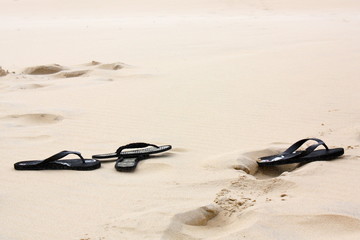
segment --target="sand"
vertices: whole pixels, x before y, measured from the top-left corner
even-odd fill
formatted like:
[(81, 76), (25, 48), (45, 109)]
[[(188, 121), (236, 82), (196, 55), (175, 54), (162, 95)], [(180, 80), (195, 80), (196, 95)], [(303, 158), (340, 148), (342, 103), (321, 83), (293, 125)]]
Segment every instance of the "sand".
[[(359, 2), (354, 0), (289, 1), (281, 0), (245, 1), (215, 0), (185, 1), (102, 1), (38, 0), (16, 1), (4, 0), (2, 4), (0, 32), (0, 139), (1, 143), (0, 194), (1, 215), (0, 240), (35, 240), (170, 239), (360, 239), (360, 177), (360, 132), (359, 89), (360, 33)], [(33, 159), (43, 159), (62, 150), (80, 151), (85, 157), (113, 151), (119, 146), (136, 141), (173, 145), (173, 150), (140, 163), (134, 173), (117, 173), (113, 163), (103, 163), (100, 169), (86, 172), (72, 171), (17, 171), (12, 168), (15, 162)], [(321, 138), (331, 147), (343, 147), (346, 155), (336, 160), (278, 167), (258, 168), (256, 161), (258, 157), (280, 151), (299, 139), (307, 137)]]

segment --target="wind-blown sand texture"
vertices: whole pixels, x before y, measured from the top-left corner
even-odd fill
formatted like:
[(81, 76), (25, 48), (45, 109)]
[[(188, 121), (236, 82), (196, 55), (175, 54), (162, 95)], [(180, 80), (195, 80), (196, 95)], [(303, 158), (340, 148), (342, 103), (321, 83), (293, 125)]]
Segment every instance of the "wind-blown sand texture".
[[(4, 0), (1, 5), (0, 46), (0, 157), (0, 210), (1, 218), (0, 239), (26, 240), (184, 239), (287, 239), (360, 239), (360, 233), (360, 126), (359, 89), (360, 35), (359, 0), (287, 1), (283, 0), (241, 1), (218, 0), (180, 1), (130, 1), (34, 0), (20, 1)], [(15, 171), (12, 164), (25, 160), (40, 160), (63, 150), (80, 151), (86, 158), (94, 154), (111, 152), (121, 145), (138, 141), (173, 145), (171, 151), (140, 162), (134, 174), (116, 172), (113, 163), (103, 163), (100, 169), (88, 172), (70, 171)], [(331, 147), (343, 147), (346, 155), (336, 160), (277, 167), (259, 168), (256, 162), (257, 157), (279, 152), (294, 142), (305, 137), (320, 137)]]

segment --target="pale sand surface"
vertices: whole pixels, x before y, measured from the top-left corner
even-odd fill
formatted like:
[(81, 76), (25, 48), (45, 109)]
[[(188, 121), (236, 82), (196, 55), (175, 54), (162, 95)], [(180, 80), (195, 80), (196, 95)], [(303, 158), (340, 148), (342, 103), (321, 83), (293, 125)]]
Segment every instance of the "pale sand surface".
[[(360, 109), (359, 84), (360, 68), (360, 2), (347, 0), (296, 1), (274, 0), (252, 1), (209, 0), (193, 1), (105, 1), (3, 0), (0, 18), (0, 76), (0, 108), (0, 157), (0, 212), (1, 216), (0, 239), (12, 240), (117, 239), (360, 239), (360, 234)], [(173, 151), (140, 163), (135, 173), (122, 173), (115, 171), (113, 163), (104, 163), (100, 169), (88, 172), (68, 171), (14, 171), (14, 162), (30, 159), (43, 159), (64, 149), (80, 151), (85, 156), (114, 151), (118, 146), (135, 141), (173, 145)], [(344, 147), (346, 152), (342, 158), (331, 162), (315, 162), (300, 166), (290, 166), (258, 169), (255, 159), (273, 153), (304, 137), (319, 137), (332, 147)], [(39, 76), (31, 73), (48, 73)]]

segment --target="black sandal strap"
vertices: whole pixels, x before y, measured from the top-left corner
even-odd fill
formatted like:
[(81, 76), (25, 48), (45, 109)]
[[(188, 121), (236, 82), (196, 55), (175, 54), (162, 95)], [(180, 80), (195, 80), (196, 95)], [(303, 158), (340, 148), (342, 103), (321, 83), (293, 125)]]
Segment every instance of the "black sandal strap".
[(152, 144), (140, 142), (136, 143), (132, 143), (119, 147), (116, 151), (117, 155), (121, 155), (119, 154), (125, 149), (139, 148), (143, 148), (151, 146), (157, 148), (159, 148), (159, 146)]
[(74, 154), (78, 156), (79, 156), (83, 163), (85, 163), (85, 159), (82, 156), (80, 152), (72, 151), (62, 151), (58, 153), (53, 155), (48, 158), (47, 158), (40, 163), (38, 164), (44, 164), (56, 161), (63, 158), (68, 155), (70, 154)]
[(306, 142), (310, 140), (316, 141), (318, 143), (313, 145), (312, 145), (307, 148), (307, 149), (302, 152), (300, 156), (305, 156), (309, 154), (315, 150), (318, 147), (322, 145), (323, 146), (327, 149), (325, 150), (329, 150), (329, 149), (325, 143), (321, 140), (316, 138), (306, 138), (308, 139), (303, 139), (298, 141), (292, 145), (286, 150), (285, 149), (284, 154), (291, 154), (295, 152), (298, 149)]
[(323, 142), (321, 143), (320, 143), (312, 145), (305, 149), (304, 154), (304, 156), (309, 154), (314, 151), (317, 147), (321, 146), (321, 145), (325, 147), (326, 150), (330, 150), (329, 149), (325, 143)]

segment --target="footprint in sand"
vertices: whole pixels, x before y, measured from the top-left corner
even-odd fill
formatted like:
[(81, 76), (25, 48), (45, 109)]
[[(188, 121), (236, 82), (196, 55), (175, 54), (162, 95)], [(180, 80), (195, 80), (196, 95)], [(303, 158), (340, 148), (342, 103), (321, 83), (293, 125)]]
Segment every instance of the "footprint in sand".
[(214, 205), (207, 205), (209, 206), (204, 206), (187, 212), (178, 214), (173, 217), (173, 222), (175, 223), (177, 222), (183, 224), (194, 226), (203, 226), (207, 225), (208, 221), (209, 221), (218, 215), (221, 209), (218, 206)]
[(101, 63), (97, 61), (93, 61), (95, 60), (92, 61), (88, 63), (84, 64), (84, 66), (94, 66), (102, 64)]
[(285, 149), (279, 146), (274, 147), (268, 148), (261, 150), (252, 151), (246, 152), (234, 152), (226, 153), (204, 161), (203, 167), (210, 170), (217, 170), (232, 169), (245, 172), (247, 174), (255, 176), (258, 179), (264, 179), (273, 178), (285, 173), (290, 172), (296, 169), (300, 164), (291, 164), (279, 166), (259, 167), (257, 163), (257, 159), (262, 156), (274, 155), (282, 152)]
[(241, 170), (239, 177), (231, 182), (232, 183), (219, 191), (216, 195), (212, 205), (205, 206), (191, 211), (175, 215), (164, 234), (163, 239), (173, 239), (174, 236), (180, 236), (191, 239), (200, 239), (205, 236), (194, 238), (194, 228), (189, 229), (189, 225), (193, 227), (206, 225), (206, 228), (200, 228), (196, 231), (201, 235), (201, 230), (222, 228), (232, 224), (232, 216), (236, 216), (248, 209), (257, 205), (269, 204), (274, 202), (279, 203), (289, 200), (291, 196), (288, 192), (295, 184), (284, 178), (279, 178), (280, 175), (285, 175), (289, 172), (297, 168), (297, 165), (285, 166), (278, 167), (274, 166), (265, 168), (259, 167), (256, 161), (258, 157), (275, 154), (282, 152), (284, 148), (276, 147), (243, 153), (235, 152), (218, 156), (217, 158), (208, 160), (204, 167), (210, 170), (232, 169), (237, 170)]
[(76, 70), (74, 71), (66, 71), (58, 72), (60, 73), (56, 74), (56, 77), (63, 78), (71, 78), (83, 76), (90, 72), (89, 70)]
[(256, 205), (256, 204), (269, 202), (276, 201), (284, 201), (288, 199), (289, 195), (285, 192), (295, 184), (286, 180), (278, 178), (259, 180), (249, 176), (250, 175), (242, 175), (237, 179), (231, 182), (231, 185), (225, 188), (218, 192), (214, 201), (224, 212), (224, 214), (230, 216), (237, 212), (241, 212), (248, 208)]
[(30, 114), (15, 114), (6, 116), (1, 119), (3, 121), (9, 123), (14, 124), (17, 126), (32, 126), (50, 124), (57, 123), (63, 120), (64, 119), (62, 116), (53, 114), (37, 113), (34, 113)]
[[(162, 239), (179, 239), (174, 237), (176, 236), (180, 239), (205, 239), (213, 229), (214, 237), (220, 230), (232, 225), (236, 219), (248, 209), (252, 207), (256, 209), (256, 205), (260, 204), (259, 206), (273, 202), (280, 203), (287, 200), (292, 196), (286, 192), (293, 187), (295, 184), (283, 179), (272, 178), (274, 179), (259, 180), (248, 174), (244, 174), (237, 179), (231, 182), (231, 185), (223, 189), (217, 193), (213, 204), (208, 205), (194, 210), (178, 214), (173, 217), (169, 225), (165, 231)], [(220, 234), (217, 239), (223, 239)]]
[(96, 61), (91, 61), (91, 62), (84, 64), (83, 65), (83, 66), (88, 67), (95, 67), (100, 69), (109, 70), (118, 70), (123, 68), (126, 67), (126, 64), (120, 62), (110, 63), (103, 63)]
[(54, 65), (46, 65), (31, 67), (27, 68), (22, 72), (29, 75), (47, 75), (56, 74), (55, 77), (62, 78), (70, 78), (82, 76), (89, 72), (89, 70), (69, 70), (69, 68), (56, 64), (52, 64)]
[[(73, 86), (77, 77), (81, 81), (90, 81), (97, 84), (99, 82), (110, 82), (114, 81), (114, 77), (119, 77), (114, 75), (117, 73), (115, 71), (127, 67), (127, 65), (121, 62), (107, 63), (103, 63), (96, 61), (92, 61), (84, 64), (69, 66), (64, 66), (57, 64), (53, 64), (34, 66), (23, 69), (19, 75), (11, 74), (5, 77), (9, 80), (6, 85), (0, 83), (0, 89), (21, 90), (26, 90), (37, 89), (56, 85), (69, 86), (69, 85)], [(1, 77), (7, 75), (9, 72), (0, 68)], [(71, 77), (75, 81), (48, 81), (51, 80), (57, 80), (66, 79)], [(104, 74), (104, 70), (109, 71), (108, 74)]]
[(98, 68), (108, 70), (118, 70), (123, 68), (126, 66), (122, 63), (111, 63), (109, 64), (100, 64), (99, 63)]
[(69, 67), (65, 67), (58, 64), (43, 65), (31, 67), (26, 68), (23, 72), (24, 74), (31, 75), (51, 75), (56, 74), (55, 77), (62, 78), (71, 78), (83, 76), (85, 75), (95, 68), (107, 70), (117, 70), (121, 69), (125, 67), (124, 63), (117, 62), (113, 63), (108, 63), (104, 64), (96, 61), (92, 61), (92, 62), (81, 65), (81, 69), (75, 69), (79, 67), (80, 66)]
[(60, 65), (56, 64), (51, 64), (53, 65), (44, 65), (32, 67), (26, 68), (23, 72), (24, 74), (33, 75), (47, 75), (57, 73), (61, 71), (66, 70), (66, 68)]
[(206, 239), (204, 238), (194, 238), (191, 233), (189, 234), (187, 233), (187, 229), (194, 229), (195, 227), (199, 227), (199, 229), (203, 229), (201, 227), (209, 225), (209, 221), (214, 221), (215, 218), (220, 218), (219, 213), (221, 213), (221, 208), (214, 204), (209, 205), (205, 206), (193, 210), (178, 214), (177, 214), (172, 218), (170, 223), (166, 230), (165, 230), (163, 235), (161, 239), (165, 240), (176, 239)]

